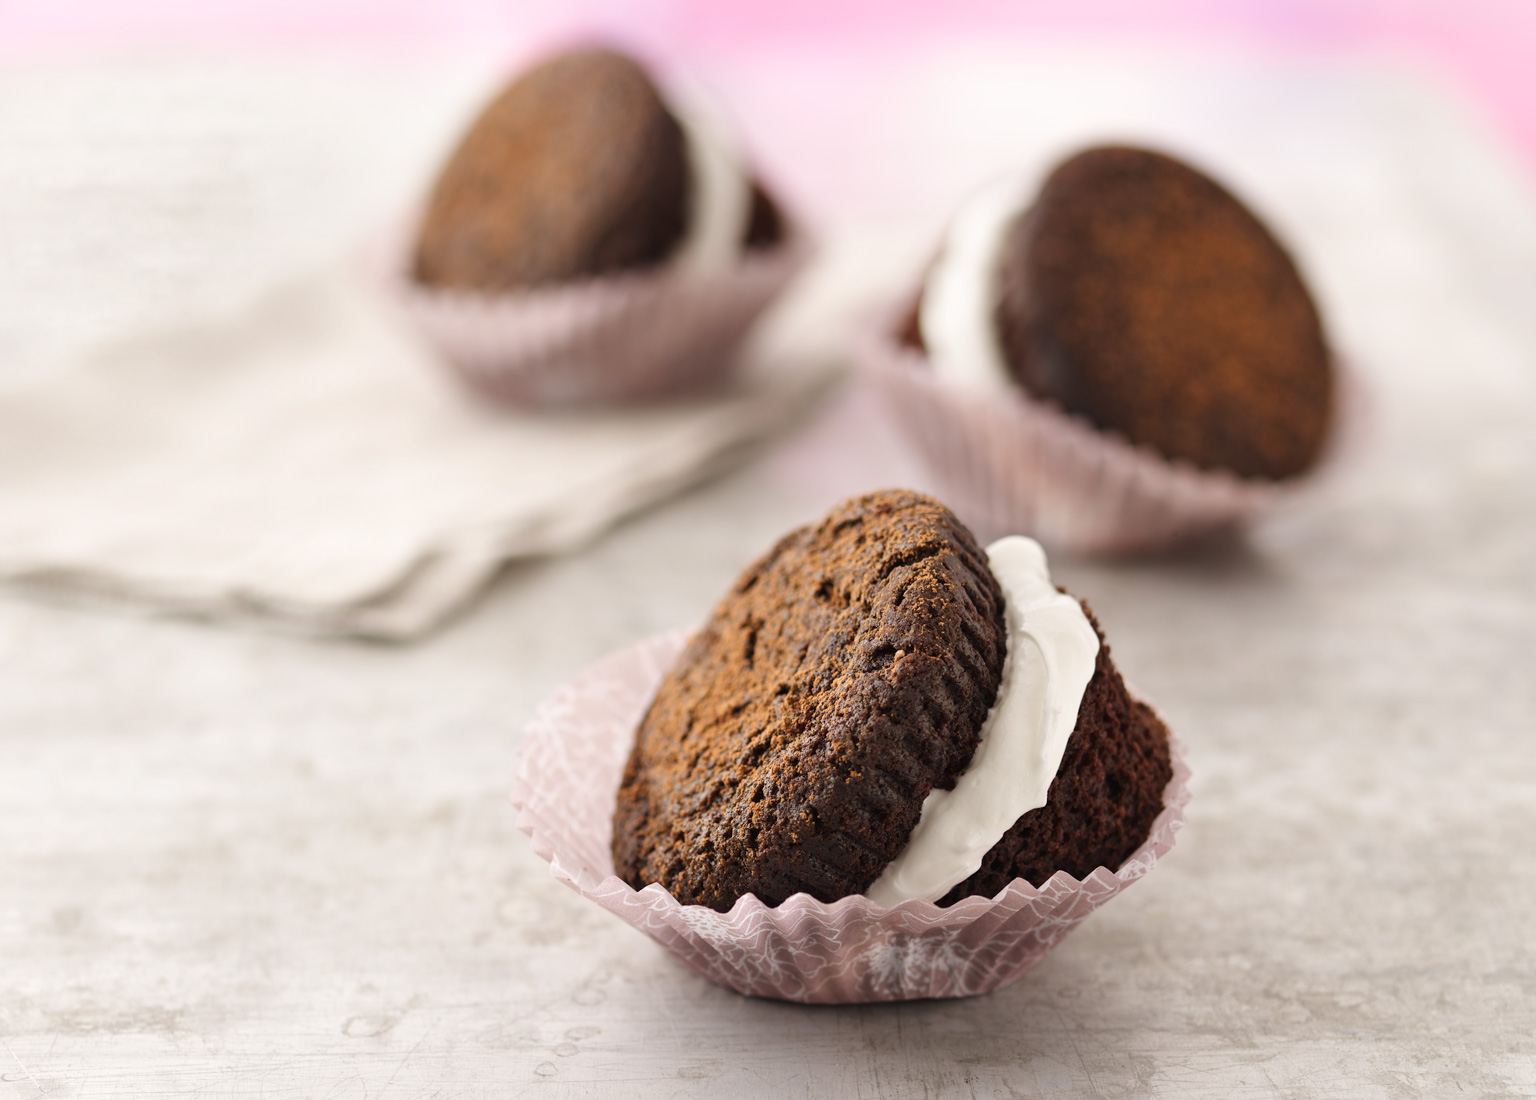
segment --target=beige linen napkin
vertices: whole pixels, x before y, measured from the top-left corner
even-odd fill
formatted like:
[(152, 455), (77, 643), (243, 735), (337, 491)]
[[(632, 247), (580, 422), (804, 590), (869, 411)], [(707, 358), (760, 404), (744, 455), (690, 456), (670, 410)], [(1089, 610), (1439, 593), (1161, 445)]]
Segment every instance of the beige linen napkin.
[(733, 389), (711, 395), (603, 412), (523, 413), (489, 406), (467, 394), (350, 268), (337, 267), (295, 280), (231, 315), (180, 324), (0, 386), (0, 580), (57, 593), (221, 619), (253, 621), (308, 632), (406, 639), (430, 629), (477, 591), (505, 559), (569, 549), (627, 514), (711, 472), (791, 419), (828, 384), (826, 358), (759, 355)]

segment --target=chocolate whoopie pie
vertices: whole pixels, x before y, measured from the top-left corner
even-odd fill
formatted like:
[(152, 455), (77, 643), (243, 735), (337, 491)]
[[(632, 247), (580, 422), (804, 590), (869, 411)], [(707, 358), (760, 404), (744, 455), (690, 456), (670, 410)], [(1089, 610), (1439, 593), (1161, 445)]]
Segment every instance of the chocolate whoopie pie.
[[(666, 675), (640, 725), (616, 800), (612, 847), (616, 874), (637, 889), (659, 882), (679, 901), (725, 911), (748, 892), (773, 907), (799, 891), (824, 901), (866, 892), (906, 847), (932, 790), (952, 790), (971, 762), (1005, 676), (1008, 648), (1004, 592), (969, 530), (941, 503), (912, 491), (877, 492), (842, 503), (817, 524), (793, 531), (743, 573)], [(993, 894), (1018, 876), (1039, 885), (1059, 868), (1079, 878), (1101, 865), (1117, 868), (1146, 838), (1171, 775), (1167, 731), (1151, 711), (1129, 697), (1102, 643), (1046, 805), (1023, 814), (986, 855), (979, 870), (949, 891), (942, 904), (974, 893)]]
[[(1291, 256), (1259, 219), (1219, 183), (1172, 157), (1145, 149), (1111, 146), (1087, 149), (1054, 168), (1029, 209), (1011, 220), (999, 249), (994, 321), (1006, 367), (1029, 394), (1169, 458), (1247, 478), (1282, 480), (1308, 471), (1321, 455), (1333, 413), (1334, 370), (1318, 311)], [(925, 337), (914, 313), (902, 335), (907, 342), (922, 347)]]
[[(685, 130), (644, 70), (632, 59), (606, 48), (587, 48), (558, 55), (526, 71), (485, 108), (446, 163), (431, 194), (417, 240), (413, 268), (417, 281), (435, 287), (493, 291), (546, 286), (582, 278), (660, 265), (675, 254), (686, 238), (696, 197)], [(749, 213), (742, 243), (746, 248), (778, 244), (784, 234), (780, 213), (760, 184), (752, 180)]]

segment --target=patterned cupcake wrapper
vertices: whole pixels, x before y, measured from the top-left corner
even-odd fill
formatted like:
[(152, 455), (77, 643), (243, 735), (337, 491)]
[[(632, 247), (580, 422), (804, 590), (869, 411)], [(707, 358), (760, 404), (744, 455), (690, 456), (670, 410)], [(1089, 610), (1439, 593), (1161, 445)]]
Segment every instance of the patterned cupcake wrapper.
[(754, 321), (806, 262), (812, 249), (803, 233), (794, 230), (774, 248), (749, 250), (730, 270), (705, 275), (668, 266), (589, 279), (557, 287), (499, 293), (436, 289), (417, 283), (409, 273), (410, 244), (415, 232), (403, 231), (375, 248), (369, 259), (374, 275), (423, 337), (473, 389), (493, 399), (522, 406), (549, 407), (611, 403), (655, 397), (722, 383), (736, 366), (738, 348)]
[[(1240, 525), (1288, 499), (1317, 477), (1316, 473), (1281, 483), (1247, 479), (1170, 460), (1035, 399), (1020, 388), (1001, 394), (978, 395), (938, 379), (922, 352), (898, 342), (888, 318), (858, 330), (851, 351), (861, 373), (882, 393), (903, 429), (913, 439), (945, 489), (947, 504), (984, 539), (1015, 533), (1030, 534), (1051, 547), (1079, 553), (1116, 554), (1154, 552)], [(1355, 396), (1349, 384), (1340, 384), (1328, 457), (1338, 452), (1338, 438)]]
[(686, 631), (655, 637), (611, 656), (578, 675), (543, 704), (529, 726), (516, 767), (513, 801), (520, 811), (518, 823), (555, 877), (650, 936), (696, 973), (744, 994), (808, 1003), (854, 1003), (977, 995), (1018, 979), (1092, 911), (1146, 873), (1170, 850), (1183, 823), (1189, 772), (1177, 740), (1172, 743), (1174, 773), (1148, 839), (1117, 871), (1097, 868), (1081, 882), (1060, 871), (1038, 889), (1018, 879), (992, 898), (972, 897), (946, 909), (919, 900), (882, 910), (860, 895), (825, 904), (801, 893), (772, 909), (748, 894), (727, 913), (679, 903), (659, 884), (637, 891), (614, 876), (610, 853), (611, 821), (619, 781), (639, 722), (661, 679), (687, 640)]

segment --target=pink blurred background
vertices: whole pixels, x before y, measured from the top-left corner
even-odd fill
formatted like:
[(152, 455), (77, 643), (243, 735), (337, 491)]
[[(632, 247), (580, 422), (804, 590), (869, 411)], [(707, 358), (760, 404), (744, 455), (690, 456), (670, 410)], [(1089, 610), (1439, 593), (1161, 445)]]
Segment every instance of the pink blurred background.
[(468, 43), (505, 42), (509, 57), (580, 30), (605, 32), (664, 62), (728, 67), (735, 58), (763, 59), (779, 51), (846, 54), (851, 64), (917, 43), (954, 38), (1070, 39), (1124, 47), (1143, 43), (1332, 56), (1358, 54), (1424, 67), (1466, 94), (1522, 152), (1527, 169), (1536, 169), (1536, 3), (1524, 0), (1098, 0), (1062, 4), (1061, 0), (958, 0), (940, 5), (908, 0), (748, 0), (658, 0), (646, 3), (592, 0), (216, 0), (8, 0), (0, 6), (0, 63), (12, 65), (151, 51), (288, 51), (433, 52)]

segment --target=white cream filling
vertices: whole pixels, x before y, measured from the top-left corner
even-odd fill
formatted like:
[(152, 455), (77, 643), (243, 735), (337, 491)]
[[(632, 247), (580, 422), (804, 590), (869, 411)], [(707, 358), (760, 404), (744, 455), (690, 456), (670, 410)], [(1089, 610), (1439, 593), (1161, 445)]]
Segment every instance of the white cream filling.
[(686, 234), (671, 262), (683, 270), (700, 273), (720, 272), (733, 266), (743, 249), (751, 211), (751, 182), (729, 128), (702, 95), (672, 96), (668, 103), (684, 134), (692, 186), (689, 221)]
[(999, 302), (1000, 269), (1008, 230), (1028, 198), (1019, 179), (1005, 179), (982, 189), (962, 206), (950, 224), (941, 251), (926, 277), (919, 313), (919, 326), (930, 362), (937, 375), (960, 386), (982, 392), (995, 392), (1015, 386), (993, 319)]
[(997, 697), (983, 725), (976, 753), (952, 790), (932, 790), (905, 850), (893, 860), (865, 895), (877, 905), (890, 907), (913, 898), (934, 902), (978, 869), (984, 856), (1024, 812), (1044, 806), (1077, 718), (1081, 699), (1094, 670), (1099, 642), (1078, 600), (1057, 591), (1051, 581), (1046, 557), (1038, 542), (1018, 535), (995, 541), (987, 550), (990, 567), (1004, 594), (1008, 649)]

